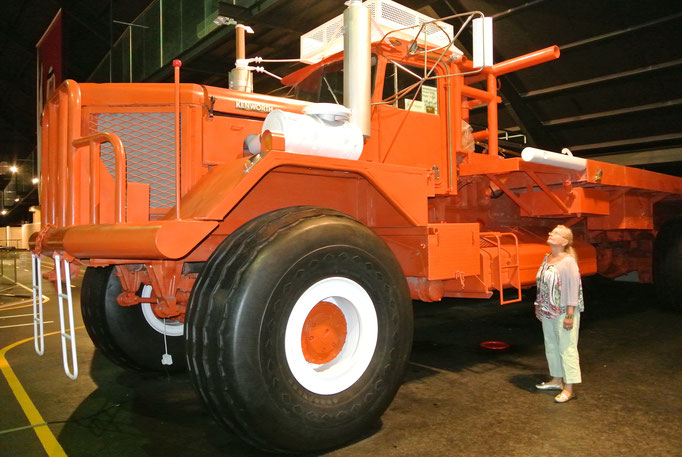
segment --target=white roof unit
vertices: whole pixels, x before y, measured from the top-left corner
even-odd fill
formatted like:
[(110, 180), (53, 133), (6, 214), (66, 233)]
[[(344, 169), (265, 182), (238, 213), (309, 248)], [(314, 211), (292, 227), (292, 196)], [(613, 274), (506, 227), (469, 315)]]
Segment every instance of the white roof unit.
[[(390, 36), (407, 40), (414, 39), (423, 23), (433, 21), (434, 19), (390, 0), (368, 0), (363, 3), (370, 9), (372, 22), (371, 41), (375, 42), (381, 40), (385, 34), (390, 31), (412, 26), (418, 26), (395, 33)], [(331, 55), (343, 50), (343, 14), (342, 14), (301, 36), (300, 41), (302, 62), (310, 64), (318, 62)], [(429, 49), (441, 48), (448, 45), (454, 34), (453, 26), (444, 22), (440, 21), (426, 25), (419, 38), (419, 45), (426, 43)], [(452, 50), (457, 53), (462, 54), (456, 47), (452, 46)]]

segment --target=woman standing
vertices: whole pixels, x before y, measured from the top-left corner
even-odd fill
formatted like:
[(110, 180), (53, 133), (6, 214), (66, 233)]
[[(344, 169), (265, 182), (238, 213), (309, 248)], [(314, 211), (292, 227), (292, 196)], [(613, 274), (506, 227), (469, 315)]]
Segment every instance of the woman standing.
[(555, 402), (564, 403), (576, 397), (573, 391), (573, 385), (581, 382), (581, 376), (577, 346), (580, 318), (580, 314), (584, 309), (582, 286), (575, 251), (573, 247), (573, 232), (563, 225), (558, 225), (549, 234), (547, 242), (552, 251), (545, 258), (537, 273), (537, 297), (535, 303), (535, 314), (542, 323), (547, 361), (552, 379), (535, 386), (540, 390), (562, 390), (555, 398)]

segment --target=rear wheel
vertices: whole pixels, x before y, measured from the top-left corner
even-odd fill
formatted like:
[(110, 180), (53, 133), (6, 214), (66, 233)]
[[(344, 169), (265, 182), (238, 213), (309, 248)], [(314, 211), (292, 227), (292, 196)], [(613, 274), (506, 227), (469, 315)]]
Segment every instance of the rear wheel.
[[(81, 296), (81, 310), (86, 329), (95, 346), (108, 358), (124, 368), (139, 371), (182, 371), (186, 369), (186, 363), (183, 333), (184, 325), (175, 321), (159, 319), (154, 314), (149, 303), (130, 306), (120, 306), (116, 300), (122, 289), (119, 278), (115, 275), (113, 266), (93, 268), (87, 268), (83, 278)], [(173, 365), (162, 365), (161, 360), (167, 346)], [(151, 286), (143, 286), (141, 293), (141, 297), (150, 297)]]
[(666, 307), (674, 309), (678, 311), (682, 311), (682, 218), (678, 218), (666, 222), (661, 228), (658, 233), (654, 244), (653, 263), (653, 277), (658, 297)]
[(216, 417), (254, 445), (271, 451), (310, 452), (340, 445), (358, 436), (375, 423), (390, 403), (398, 389), (408, 360), (412, 336), (412, 316), (409, 292), (399, 264), (383, 241), (360, 223), (338, 212), (319, 208), (299, 207), (275, 211), (258, 218), (234, 232), (213, 254), (197, 281), (191, 297), (187, 318), (188, 359), (195, 386)]

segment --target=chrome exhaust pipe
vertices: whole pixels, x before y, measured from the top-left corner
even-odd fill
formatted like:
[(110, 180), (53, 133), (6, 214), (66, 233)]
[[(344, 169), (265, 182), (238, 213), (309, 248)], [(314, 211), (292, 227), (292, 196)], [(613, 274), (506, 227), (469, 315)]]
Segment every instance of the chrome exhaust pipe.
[(358, 126), (365, 138), (369, 138), (371, 131), (371, 113), (370, 108), (371, 86), (371, 21), (370, 10), (359, 0), (350, 0), (348, 7), (344, 12), (344, 105), (351, 110), (350, 122)]

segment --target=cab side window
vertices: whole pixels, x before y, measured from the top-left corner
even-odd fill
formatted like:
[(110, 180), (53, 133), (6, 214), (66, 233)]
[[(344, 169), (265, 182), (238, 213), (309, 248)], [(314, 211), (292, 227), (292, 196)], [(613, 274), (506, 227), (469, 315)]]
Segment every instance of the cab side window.
[(437, 80), (435, 79), (424, 81), (420, 87), (419, 82), (419, 78), (424, 76), (424, 68), (403, 64), (397, 65), (391, 62), (387, 62), (382, 98), (386, 102), (401, 109), (432, 114), (438, 114), (438, 101)]
[[(315, 103), (328, 103), (343, 104), (343, 60), (338, 60), (327, 64), (319, 68), (302, 81), (295, 86), (295, 98), (301, 100), (309, 101)], [(377, 59), (376, 55), (372, 55), (371, 60), (371, 86), (374, 87), (376, 77)]]

